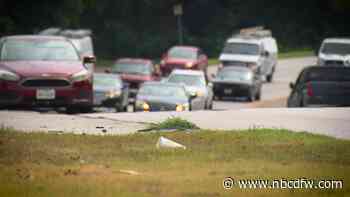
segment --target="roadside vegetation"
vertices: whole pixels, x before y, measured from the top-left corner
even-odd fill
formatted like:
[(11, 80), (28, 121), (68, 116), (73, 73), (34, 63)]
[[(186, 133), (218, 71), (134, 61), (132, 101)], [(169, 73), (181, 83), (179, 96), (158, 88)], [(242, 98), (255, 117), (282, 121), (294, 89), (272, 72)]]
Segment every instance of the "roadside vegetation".
[[(157, 133), (140, 134), (125, 136), (112, 136), (66, 135), (35, 133), (20, 133), (3, 127), (0, 131), (0, 196), (33, 196), (37, 197), (74, 196), (94, 197), (99, 196), (208, 196), (273, 196), (350, 196), (350, 190), (349, 184), (350, 178), (350, 141), (338, 140), (333, 138), (305, 133), (296, 133), (283, 130), (275, 130), (265, 129), (229, 132), (204, 131), (191, 133), (185, 132)], [(344, 180), (344, 188), (336, 190), (240, 190), (236, 188), (232, 190), (224, 190), (222, 186), (222, 180), (229, 176), (237, 179), (273, 179), (286, 178), (339, 179)], [(156, 149), (155, 144), (161, 135), (187, 146), (187, 150), (180, 150)]]

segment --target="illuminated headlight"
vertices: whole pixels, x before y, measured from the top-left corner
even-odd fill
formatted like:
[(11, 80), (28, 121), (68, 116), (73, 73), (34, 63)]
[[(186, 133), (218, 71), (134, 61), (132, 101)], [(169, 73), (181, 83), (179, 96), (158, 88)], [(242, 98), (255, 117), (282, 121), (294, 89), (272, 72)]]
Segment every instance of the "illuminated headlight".
[(0, 80), (11, 81), (17, 81), (21, 78), (16, 74), (14, 73), (9, 71), (3, 70), (0, 69)]
[(145, 111), (149, 111), (150, 109), (150, 107), (148, 103), (143, 101), (136, 101), (136, 103), (135, 104), (138, 109), (143, 109)]
[(187, 103), (185, 104), (178, 104), (176, 107), (176, 111), (179, 112), (185, 111), (189, 111), (189, 104)]
[(113, 98), (118, 97), (121, 95), (121, 91), (112, 90), (108, 92), (107, 92), (105, 96), (109, 98)]
[(205, 93), (201, 91), (197, 91), (195, 94), (198, 96), (196, 97), (201, 97), (205, 95)]
[(253, 74), (249, 72), (249, 74), (248, 72), (245, 76), (245, 80), (252, 80), (253, 78)]
[(185, 67), (186, 65), (186, 68), (192, 68), (194, 64), (191, 62), (187, 62), (189, 63), (186, 63)]
[(165, 65), (165, 61), (163, 60), (161, 60), (160, 64), (163, 65)]
[(83, 70), (77, 73), (72, 75), (72, 81), (74, 82), (78, 82), (88, 80), (90, 76), (90, 74), (87, 70)]

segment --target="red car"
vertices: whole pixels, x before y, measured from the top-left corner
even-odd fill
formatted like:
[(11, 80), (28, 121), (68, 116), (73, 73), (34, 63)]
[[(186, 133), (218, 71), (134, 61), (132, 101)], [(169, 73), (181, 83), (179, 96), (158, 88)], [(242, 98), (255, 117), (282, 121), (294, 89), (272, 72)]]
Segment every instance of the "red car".
[(82, 60), (73, 44), (65, 38), (53, 36), (9, 36), (0, 39), (0, 106), (33, 106), (66, 107), (68, 111), (72, 110), (77, 111), (90, 111), (93, 103), (92, 75), (83, 64), (94, 63), (95, 57), (86, 57)]
[(132, 103), (135, 97), (141, 84), (147, 81), (156, 81), (160, 80), (160, 73), (159, 68), (156, 67), (152, 61), (153, 60), (145, 59), (122, 58), (115, 61), (114, 66), (113, 64), (111, 73), (115, 73), (120, 75), (123, 81), (128, 83), (129, 85), (129, 96)]
[(164, 54), (160, 63), (160, 68), (163, 75), (166, 76), (170, 74), (173, 69), (185, 69), (202, 70), (206, 73), (207, 73), (208, 61), (207, 55), (204, 54), (202, 50), (196, 47), (188, 46), (175, 46), (171, 48), (170, 48), (166, 54)]

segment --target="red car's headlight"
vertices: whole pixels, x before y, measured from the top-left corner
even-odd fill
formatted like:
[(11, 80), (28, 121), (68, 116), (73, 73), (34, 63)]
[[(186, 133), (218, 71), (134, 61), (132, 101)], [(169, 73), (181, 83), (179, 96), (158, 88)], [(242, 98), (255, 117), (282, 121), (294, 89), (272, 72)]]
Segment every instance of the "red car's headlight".
[(91, 75), (89, 71), (85, 70), (83, 70), (77, 73), (72, 75), (72, 81), (75, 82), (79, 82), (87, 80), (89, 80)]
[(0, 69), (0, 79), (6, 81), (17, 81), (21, 78), (18, 75), (12, 72), (6, 70)]

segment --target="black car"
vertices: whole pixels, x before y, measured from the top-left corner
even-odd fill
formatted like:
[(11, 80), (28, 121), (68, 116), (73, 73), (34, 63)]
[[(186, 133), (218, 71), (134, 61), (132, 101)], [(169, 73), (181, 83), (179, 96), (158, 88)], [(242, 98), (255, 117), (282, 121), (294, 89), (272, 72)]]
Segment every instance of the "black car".
[(116, 111), (126, 111), (127, 109), (128, 103), (128, 99), (129, 91), (128, 84), (122, 82), (121, 78), (117, 75), (115, 74), (95, 73), (94, 76), (93, 86), (94, 94), (94, 106), (112, 107), (116, 109)]
[(145, 82), (140, 88), (136, 98), (135, 107), (135, 111), (143, 111), (147, 112), (154, 111), (178, 111), (178, 112), (191, 110), (192, 106), (192, 101), (197, 95), (188, 95), (183, 85), (170, 83), (154, 82)]
[(249, 101), (260, 100), (261, 96), (262, 83), (261, 76), (259, 73), (259, 71), (251, 68), (240, 66), (231, 66), (229, 67), (224, 67), (218, 71), (217, 76), (212, 76), (214, 77), (213, 82), (213, 89), (215, 97), (220, 100), (224, 97), (246, 97)]
[(350, 106), (350, 67), (342, 67), (320, 66), (312, 66), (304, 69), (300, 74), (296, 82), (297, 83), (290, 83), (291, 93), (288, 99), (288, 107), (333, 107)]

